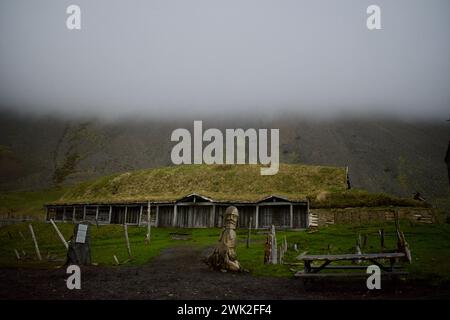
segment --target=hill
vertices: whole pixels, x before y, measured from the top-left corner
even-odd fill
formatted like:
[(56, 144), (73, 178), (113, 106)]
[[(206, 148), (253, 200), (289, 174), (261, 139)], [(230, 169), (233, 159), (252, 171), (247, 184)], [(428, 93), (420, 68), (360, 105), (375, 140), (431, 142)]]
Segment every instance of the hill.
[[(431, 203), (446, 204), (450, 211), (450, 194), (444, 157), (450, 136), (450, 127), (447, 122), (415, 121), (404, 121), (396, 119), (368, 118), (306, 119), (296, 115), (283, 115), (276, 118), (262, 117), (233, 119), (231, 114), (229, 118), (204, 119), (204, 127), (223, 128), (280, 128), (280, 161), (284, 163), (299, 163), (311, 165), (349, 167), (349, 176), (353, 187), (376, 193), (385, 193), (409, 198), (416, 190)], [(192, 128), (192, 120), (168, 119), (120, 119), (107, 121), (91, 118), (86, 119), (51, 116), (22, 116), (15, 113), (0, 111), (0, 164), (0, 190), (4, 191), (48, 189), (58, 185), (65, 186), (107, 175), (170, 165), (170, 152), (173, 145), (170, 141), (170, 133), (177, 128)]]

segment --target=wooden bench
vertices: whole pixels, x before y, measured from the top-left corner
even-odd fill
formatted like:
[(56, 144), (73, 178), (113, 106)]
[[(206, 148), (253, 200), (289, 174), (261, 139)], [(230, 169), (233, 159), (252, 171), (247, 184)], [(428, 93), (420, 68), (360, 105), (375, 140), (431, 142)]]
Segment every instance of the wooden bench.
[[(320, 255), (301, 255), (296, 258), (299, 260), (304, 262), (304, 271), (298, 272), (294, 275), (297, 277), (319, 277), (342, 276), (360, 276), (366, 274), (358, 273), (323, 273), (319, 275), (317, 273), (325, 269), (332, 269), (336, 270), (349, 269), (367, 269), (367, 266), (349, 265), (337, 265), (331, 266), (330, 263), (338, 261), (349, 261), (353, 262), (358, 261), (369, 261), (373, 264), (378, 266), (384, 273), (382, 274), (392, 276), (407, 275), (407, 272), (395, 272), (394, 270), (402, 267), (394, 265), (398, 259), (406, 258), (406, 254), (399, 252), (393, 252), (391, 253), (379, 253), (357, 254)], [(314, 261), (322, 261), (323, 263), (319, 266), (311, 266)], [(389, 260), (389, 266), (383, 265), (382, 260)]]

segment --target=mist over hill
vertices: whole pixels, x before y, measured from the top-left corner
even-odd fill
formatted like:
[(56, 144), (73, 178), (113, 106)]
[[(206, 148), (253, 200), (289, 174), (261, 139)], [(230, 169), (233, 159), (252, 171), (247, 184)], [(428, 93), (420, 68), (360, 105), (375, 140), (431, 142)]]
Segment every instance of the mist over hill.
[[(386, 192), (402, 196), (410, 196), (417, 191), (427, 198), (432, 199), (449, 198), (449, 187), (444, 159), (450, 136), (450, 125), (444, 121), (437, 122), (405, 121), (377, 118), (310, 120), (292, 114), (276, 117), (242, 118), (238, 120), (230, 118), (212, 119), (203, 119), (203, 129), (210, 128), (280, 128), (280, 162), (322, 165), (348, 166), (352, 186), (378, 192)], [(3, 111), (0, 115), (0, 187), (1, 191), (43, 189), (58, 185), (66, 185), (100, 176), (139, 169), (171, 165), (170, 153), (174, 143), (170, 141), (171, 132), (177, 128), (186, 128), (191, 131), (194, 118), (171, 120), (145, 118), (141, 119), (127, 118), (106, 121), (95, 118), (66, 118), (54, 116), (29, 116)]]

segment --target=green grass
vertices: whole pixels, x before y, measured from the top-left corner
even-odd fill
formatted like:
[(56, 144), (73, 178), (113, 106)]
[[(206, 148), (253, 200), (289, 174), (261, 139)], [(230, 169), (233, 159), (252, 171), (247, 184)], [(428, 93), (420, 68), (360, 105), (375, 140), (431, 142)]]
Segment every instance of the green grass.
[(157, 201), (178, 199), (191, 193), (197, 193), (211, 198), (215, 200), (250, 201), (259, 200), (266, 196), (274, 194), (287, 197), (293, 200), (301, 200), (310, 195), (325, 191), (342, 191), (346, 189), (345, 168), (300, 165), (296, 164), (280, 164), (280, 169), (277, 175), (267, 176), (260, 175), (260, 165), (185, 165), (157, 168), (131, 172), (105, 177), (89, 182), (82, 183), (68, 190), (61, 198), (59, 203), (92, 202), (144, 201), (148, 200)]
[[(368, 234), (368, 243), (364, 252), (380, 252), (378, 233), (379, 228), (384, 228), (386, 235), (386, 247), (390, 250), (396, 249), (395, 227), (393, 223), (381, 223), (379, 224), (351, 225), (335, 225), (320, 229), (313, 233), (302, 231), (277, 231), (277, 237), (279, 246), (285, 235), (289, 244), (298, 243), (299, 252), (289, 249), (284, 260), (291, 263), (298, 262), (295, 257), (306, 250), (310, 254), (324, 254), (353, 253), (357, 234)], [(435, 283), (450, 282), (450, 226), (418, 224), (401, 220), (401, 228), (405, 233), (413, 255), (413, 263), (407, 266), (412, 278), (426, 280)], [(133, 258), (127, 265), (139, 265), (147, 263), (160, 253), (162, 249), (182, 245), (195, 246), (201, 248), (211, 247), (216, 244), (221, 230), (216, 228), (212, 229), (179, 229), (153, 228), (151, 245), (144, 245), (145, 228), (130, 227), (129, 232)], [(63, 262), (37, 262), (27, 223), (0, 227), (0, 267), (55, 267)], [(253, 232), (250, 248), (246, 248), (246, 230), (237, 230), (238, 240), (237, 250), (238, 258), (244, 268), (248, 269), (254, 276), (272, 276), (285, 277), (294, 275), (291, 267), (301, 271), (302, 266), (276, 265), (263, 265), (265, 234)], [(128, 258), (123, 233), (123, 227), (115, 224), (91, 228), (91, 245), (93, 262), (103, 266), (113, 266), (113, 254), (117, 255), (120, 261), (124, 261)], [(65, 249), (50, 224), (40, 223), (33, 223), (43, 258), (49, 253), (61, 259), (65, 258)], [(169, 234), (176, 231), (190, 234), (190, 240), (172, 240)], [(31, 259), (17, 262), (13, 249), (25, 250)], [(70, 224), (58, 224), (66, 239), (71, 235), (74, 226)], [(25, 242), (19, 235), (19, 230), (26, 236)]]
[(44, 207), (44, 203), (55, 201), (61, 197), (66, 190), (64, 189), (52, 189), (54, 190), (36, 191), (26, 191), (6, 192), (0, 193), (0, 217), (4, 218), (13, 217), (38, 217), (43, 218), (45, 214)]
[(365, 190), (357, 189), (352, 189), (348, 190), (329, 193), (323, 199), (319, 200), (312, 198), (310, 202), (311, 208), (335, 208), (358, 207), (385, 207), (389, 206), (406, 207), (429, 207), (428, 203), (419, 201), (412, 199), (402, 198), (383, 193), (371, 193)]

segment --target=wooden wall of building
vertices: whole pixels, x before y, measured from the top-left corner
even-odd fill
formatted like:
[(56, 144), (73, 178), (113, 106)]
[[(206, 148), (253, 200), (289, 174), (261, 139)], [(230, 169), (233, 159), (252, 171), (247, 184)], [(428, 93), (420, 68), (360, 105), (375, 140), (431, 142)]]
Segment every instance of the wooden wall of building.
[[(128, 205), (98, 205), (48, 206), (47, 219), (53, 219), (57, 221), (89, 221), (93, 223), (108, 224), (147, 224), (147, 205), (135, 204)], [(222, 227), (224, 215), (228, 204), (190, 203), (177, 203), (176, 208), (176, 219), (174, 219), (175, 204), (160, 204), (151, 206), (151, 225), (161, 227), (173, 227), (175, 222), (175, 227), (187, 228)], [(308, 209), (306, 204), (293, 204), (291, 214), (291, 204), (277, 203), (265, 203), (260, 205), (236, 205), (239, 211), (238, 228), (248, 228), (251, 217), (252, 223), (252, 228), (269, 228), (273, 223), (276, 227), (291, 228), (308, 228)]]

